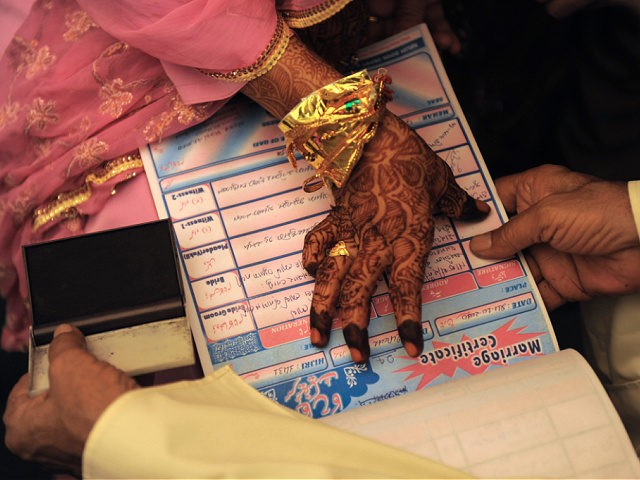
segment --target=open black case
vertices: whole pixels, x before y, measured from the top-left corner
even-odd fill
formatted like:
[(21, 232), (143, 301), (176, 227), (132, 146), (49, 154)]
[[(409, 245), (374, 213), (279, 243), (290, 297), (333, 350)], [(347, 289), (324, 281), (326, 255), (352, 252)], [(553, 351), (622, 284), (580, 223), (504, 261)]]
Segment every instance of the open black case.
[(36, 394), (48, 388), (48, 347), (56, 327), (63, 322), (75, 325), (86, 335), (88, 350), (132, 376), (194, 364), (195, 360), (191, 335), (185, 314), (183, 288), (171, 222), (167, 219), (154, 222), (25, 246), (23, 252), (28, 282), (32, 321), (29, 355), (30, 394)]

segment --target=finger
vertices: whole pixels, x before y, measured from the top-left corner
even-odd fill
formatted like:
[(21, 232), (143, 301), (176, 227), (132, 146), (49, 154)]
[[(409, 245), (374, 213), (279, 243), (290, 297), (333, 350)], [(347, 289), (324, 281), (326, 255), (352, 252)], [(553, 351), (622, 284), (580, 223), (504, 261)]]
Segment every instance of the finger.
[(351, 222), (345, 209), (336, 206), (331, 211), (322, 221), (307, 233), (304, 240), (302, 258), (303, 266), (311, 276), (315, 276), (317, 269), (327, 256), (327, 252), (334, 246), (337, 241), (346, 239), (350, 239), (354, 237), (354, 231)]
[(535, 259), (540, 268), (540, 272), (543, 279), (539, 284), (539, 290), (548, 309), (553, 309), (569, 301), (585, 301), (591, 297), (583, 285), (573, 256), (559, 251), (546, 244), (532, 246), (529, 250), (530, 253)]
[(68, 324), (62, 324), (57, 327), (54, 333), (54, 337), (49, 347), (49, 360), (50, 364), (63, 353), (66, 351), (77, 349), (82, 350), (86, 350), (86, 340), (80, 331), (75, 327)]
[(29, 374), (24, 374), (13, 387), (7, 399), (5, 411), (3, 418), (6, 425), (7, 419), (12, 417), (18, 405), (20, 405), (31, 400), (29, 393)]
[(543, 278), (538, 284), (538, 289), (539, 291), (545, 306), (548, 311), (552, 311), (566, 303), (566, 300), (558, 292), (550, 282)]
[(361, 363), (368, 361), (370, 353), (367, 328), (370, 320), (370, 299), (383, 272), (390, 265), (392, 257), (391, 249), (374, 226), (363, 231), (358, 254), (344, 279), (339, 299), (340, 303), (344, 337), (354, 362)]
[(424, 18), (430, 30), (437, 45), (442, 49), (447, 50), (453, 54), (459, 54), (462, 48), (461, 42), (451, 26), (446, 16), (441, 0), (428, 0), (425, 4), (425, 9)]
[(542, 224), (538, 217), (537, 213), (539, 209), (535, 206), (513, 217), (499, 228), (472, 238), (470, 243), (470, 247), (473, 253), (479, 257), (483, 258), (498, 259), (510, 257), (519, 251), (532, 245), (539, 243), (543, 240), (541, 236), (543, 231)]
[(336, 308), (342, 282), (358, 251), (354, 241), (346, 241), (348, 255), (328, 256), (323, 260), (316, 272), (315, 282), (310, 315), (310, 341), (315, 346), (321, 348), (327, 345), (330, 336), (331, 326), (336, 315)]
[(520, 212), (527, 209), (531, 205), (554, 193), (566, 192), (574, 190), (594, 180), (593, 176), (571, 171), (564, 166), (546, 164), (518, 173), (498, 178), (495, 182), (497, 192), (507, 212)]
[(54, 337), (49, 346), (49, 373), (50, 391), (52, 392), (58, 388), (60, 379), (66, 379), (74, 376), (79, 365), (85, 366), (92, 363), (95, 359), (87, 350), (86, 341), (82, 333), (77, 328), (67, 324), (62, 324), (54, 331)]
[[(566, 302), (550, 282), (545, 279), (535, 254), (532, 254), (529, 250), (523, 254), (531, 272), (532, 277), (536, 283), (539, 292), (547, 310), (550, 311), (560, 306)], [(531, 250), (535, 253), (536, 252), (535, 248)]]
[(422, 352), (424, 345), (421, 317), (421, 288), (424, 282), (424, 275), (428, 252), (433, 239), (433, 234), (422, 242), (412, 238), (400, 238), (393, 244), (393, 262), (389, 280), (389, 291), (396, 318), (397, 327), (400, 339), (408, 355), (415, 357)]
[(524, 254), (525, 259), (529, 268), (531, 272), (531, 276), (537, 284), (543, 280), (542, 273), (538, 264), (534, 256), (527, 251)]
[[(530, 192), (531, 188), (529, 184), (521, 185), (524, 178), (522, 174), (514, 174), (501, 177), (495, 180), (495, 185), (498, 196), (504, 207), (507, 212), (512, 213), (523, 210), (533, 203)], [(526, 207), (517, 209), (517, 206), (521, 198), (526, 198)]]
[(32, 452), (31, 446), (35, 440), (32, 436), (32, 424), (34, 419), (44, 411), (43, 405), (45, 405), (47, 393), (44, 392), (34, 397), (30, 397), (29, 392), (30, 379), (28, 374), (24, 374), (13, 387), (7, 398), (6, 406), (3, 415), (3, 420), (5, 427), (5, 443), (8, 449), (20, 457), (25, 458), (31, 456)]
[(457, 35), (452, 32), (454, 31), (448, 32), (439, 31), (441, 32), (434, 32), (433, 36), (434, 40), (438, 47), (442, 50), (447, 51), (453, 55), (458, 55), (462, 50), (462, 44)]
[(452, 172), (448, 165), (436, 155), (435, 160), (440, 168), (443, 185), (443, 190), (441, 195), (437, 202), (438, 206), (443, 213), (452, 218), (467, 220), (479, 220), (484, 218), (490, 213), (490, 209), (489, 205), (468, 195), (468, 193), (458, 185)]

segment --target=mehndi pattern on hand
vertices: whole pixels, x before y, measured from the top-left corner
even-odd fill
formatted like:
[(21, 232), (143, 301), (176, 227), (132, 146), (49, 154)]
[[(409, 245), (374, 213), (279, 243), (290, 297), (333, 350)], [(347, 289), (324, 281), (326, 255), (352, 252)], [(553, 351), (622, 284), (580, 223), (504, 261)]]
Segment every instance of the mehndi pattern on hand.
[[(420, 292), (424, 281), (426, 262), (434, 237), (434, 214), (440, 212), (457, 219), (482, 219), (490, 212), (488, 205), (469, 196), (457, 183), (448, 165), (431, 150), (418, 134), (393, 114), (386, 112), (377, 135), (366, 148), (362, 158), (343, 189), (334, 189), (335, 204), (328, 216), (306, 235), (303, 253), (303, 265), (316, 279), (310, 317), (311, 343), (320, 348), (328, 344), (334, 318), (341, 317), (345, 340), (355, 363), (366, 362), (370, 355), (368, 332), (371, 297), (384, 273), (388, 273), (390, 295), (395, 313), (400, 339), (409, 355), (415, 357), (423, 351)], [(338, 241), (344, 241), (350, 256), (329, 256), (329, 252)]]

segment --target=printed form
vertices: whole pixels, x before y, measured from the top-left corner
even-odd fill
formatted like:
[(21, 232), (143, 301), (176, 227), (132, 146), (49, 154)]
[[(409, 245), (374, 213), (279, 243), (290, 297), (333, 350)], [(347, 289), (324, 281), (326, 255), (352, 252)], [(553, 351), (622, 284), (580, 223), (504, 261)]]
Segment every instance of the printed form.
[(301, 254), (305, 234), (326, 216), (331, 206), (331, 194), (326, 188), (310, 194), (301, 191), (302, 182), (314, 173), (312, 167), (300, 161), (298, 170), (292, 169), (284, 153), (284, 137), (277, 125), (278, 121), (245, 98), (235, 98), (207, 122), (157, 144), (140, 149), (160, 217), (170, 217), (175, 229), (183, 271), (188, 316), (205, 373), (226, 363), (263, 394), (303, 414), (317, 418), (519, 362), (526, 359), (557, 351), (556, 340), (536, 287), (521, 257), (489, 261), (476, 258), (469, 249), (470, 237), (498, 226), (507, 220), (486, 167), (425, 26), (417, 27), (360, 52), (361, 66), (373, 72), (384, 66), (392, 77), (394, 97), (387, 107), (407, 122), (451, 167), (459, 184), (473, 196), (489, 203), (493, 213), (480, 223), (455, 221), (444, 217), (437, 218), (434, 243), (424, 275), (422, 316), (425, 351), (419, 358), (408, 358), (398, 337), (386, 281), (382, 279), (372, 299), (370, 328), (371, 358), (366, 364), (354, 364), (344, 343), (339, 320), (334, 323), (329, 346), (320, 350), (309, 343), (309, 316), (314, 280), (302, 267)]

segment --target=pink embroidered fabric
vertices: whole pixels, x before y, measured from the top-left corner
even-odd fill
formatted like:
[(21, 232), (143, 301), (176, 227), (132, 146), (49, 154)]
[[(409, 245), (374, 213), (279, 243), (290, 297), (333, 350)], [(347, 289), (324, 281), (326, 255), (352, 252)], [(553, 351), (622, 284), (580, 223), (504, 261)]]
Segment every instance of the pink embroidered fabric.
[[(271, 41), (277, 23), (276, 2), (245, 0), (111, 0), (107, 2), (87, 0), (36, 0), (21, 26), (9, 25), (14, 35), (0, 58), (0, 294), (8, 303), (1, 345), (6, 350), (26, 349), (30, 318), (26, 303), (27, 289), (21, 249), (23, 245), (151, 220), (156, 216), (141, 165), (120, 171), (97, 170), (102, 182), (92, 185), (90, 198), (34, 230), (33, 213), (62, 195), (63, 200), (84, 185), (88, 174), (108, 161), (134, 151), (142, 145), (160, 140), (207, 119), (244, 85), (204, 76), (197, 68), (224, 72), (252, 65)], [(311, 8), (325, 2), (310, 0), (286, 3), (288, 9)], [(29, 2), (25, 0), (18, 8), (21, 20)]]
[[(72, 192), (85, 184), (86, 174), (107, 161), (134, 151), (141, 146), (176, 133), (210, 117), (243, 84), (224, 82), (203, 75), (193, 67), (225, 71), (252, 65), (272, 39), (276, 23), (275, 2), (243, 0), (163, 0), (108, 1), (38, 0), (33, 6), (0, 59), (0, 293), (7, 301), (7, 313), (2, 336), (2, 349), (23, 350), (27, 343), (29, 316), (25, 300), (27, 293), (21, 249), (23, 245), (146, 220), (155, 216), (148, 190), (139, 176), (131, 186), (122, 183), (134, 174), (144, 174), (140, 166), (108, 176), (105, 182), (92, 186), (90, 197), (72, 210), (37, 229), (33, 228), (33, 212), (65, 192)], [(119, 183), (124, 195), (111, 195)], [(127, 208), (117, 208), (126, 201)]]

